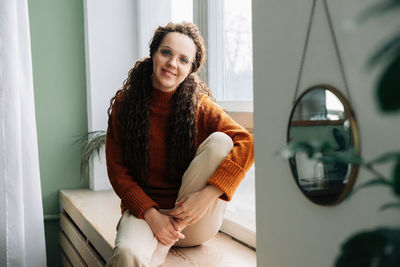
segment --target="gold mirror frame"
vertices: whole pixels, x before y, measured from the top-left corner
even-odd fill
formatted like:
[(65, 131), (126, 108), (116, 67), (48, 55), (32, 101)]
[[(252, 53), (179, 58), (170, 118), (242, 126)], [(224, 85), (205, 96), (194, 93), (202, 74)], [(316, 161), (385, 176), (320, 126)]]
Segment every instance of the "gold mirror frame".
[[(287, 143), (291, 142), (290, 137), (290, 132), (292, 125), (292, 121), (296, 108), (306, 94), (313, 90), (319, 89), (323, 89), (329, 91), (335, 95), (340, 101), (344, 107), (344, 111), (350, 124), (352, 142), (353, 147), (356, 154), (360, 156), (360, 139), (358, 127), (355, 116), (350, 104), (340, 91), (333, 87), (329, 85), (325, 84), (319, 84), (311, 87), (302, 93), (293, 106), (290, 116), (287, 129)], [(319, 196), (318, 199), (312, 197), (310, 193), (301, 186), (298, 177), (298, 171), (296, 166), (289, 161), (290, 169), (291, 169), (293, 177), (297, 184), (300, 189), (307, 198), (314, 203), (321, 205), (328, 206), (336, 205), (343, 201), (348, 194), (350, 193), (355, 182), (359, 171), (359, 166), (350, 164), (349, 167), (351, 168), (348, 177), (347, 182), (341, 192), (334, 196)]]

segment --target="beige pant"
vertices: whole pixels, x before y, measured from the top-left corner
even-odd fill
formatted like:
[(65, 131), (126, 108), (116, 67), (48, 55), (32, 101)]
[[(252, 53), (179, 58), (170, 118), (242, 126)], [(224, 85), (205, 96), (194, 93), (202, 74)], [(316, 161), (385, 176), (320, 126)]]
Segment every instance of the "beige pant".
[[(106, 266), (148, 266), (150, 262), (152, 255), (157, 246), (158, 242), (145, 220), (137, 218), (128, 211), (126, 211), (121, 218), (118, 228), (113, 255)], [(208, 137), (199, 147), (195, 156), (182, 178), (182, 184), (178, 194), (178, 198), (184, 197), (192, 193), (197, 192), (204, 188), (208, 179), (214, 172), (220, 163), (232, 149), (233, 143), (230, 137), (223, 133), (219, 132), (215, 132)], [(178, 241), (175, 245), (185, 247), (198, 245), (208, 240), (212, 237), (219, 231), (222, 221), (226, 206), (226, 202), (218, 199), (211, 204), (209, 209), (201, 219), (195, 224), (189, 226), (182, 231), (186, 238)]]

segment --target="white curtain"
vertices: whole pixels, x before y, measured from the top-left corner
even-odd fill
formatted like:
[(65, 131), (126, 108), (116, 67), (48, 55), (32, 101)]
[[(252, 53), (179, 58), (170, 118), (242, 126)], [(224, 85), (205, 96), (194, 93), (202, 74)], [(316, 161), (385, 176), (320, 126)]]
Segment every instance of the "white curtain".
[(44, 234), (43, 212), (41, 196), (36, 127), (34, 103), (29, 24), (27, 0), (0, 0), (0, 243), (0, 266), (46, 266), (46, 260)]

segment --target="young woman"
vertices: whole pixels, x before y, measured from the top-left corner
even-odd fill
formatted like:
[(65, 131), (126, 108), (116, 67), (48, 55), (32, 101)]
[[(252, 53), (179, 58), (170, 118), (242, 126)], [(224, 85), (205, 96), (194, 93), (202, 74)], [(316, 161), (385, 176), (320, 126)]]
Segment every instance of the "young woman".
[(214, 101), (210, 91), (195, 73), (201, 68), (206, 56), (204, 42), (196, 26), (190, 23), (170, 24), (158, 28), (155, 32), (150, 44), (150, 57), (137, 62), (130, 71), (122, 87), (111, 100), (106, 145), (107, 168), (110, 181), (116, 193), (121, 199), (122, 216), (118, 225), (114, 251), (107, 266), (159, 266), (164, 262), (171, 246), (194, 246), (205, 242), (217, 233), (221, 225), (226, 203), (232, 198), (233, 194), (253, 162), (253, 138), (246, 130), (231, 119)]

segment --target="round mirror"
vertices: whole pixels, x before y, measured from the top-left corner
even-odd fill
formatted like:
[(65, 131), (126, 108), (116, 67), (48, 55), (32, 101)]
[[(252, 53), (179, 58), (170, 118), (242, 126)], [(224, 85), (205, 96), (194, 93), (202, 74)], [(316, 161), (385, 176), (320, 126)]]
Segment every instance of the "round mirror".
[[(318, 85), (310, 88), (301, 95), (294, 106), (290, 117), (287, 136), (287, 142), (300, 142), (305, 141), (311, 143), (315, 142), (324, 143), (329, 143), (332, 148), (336, 151), (345, 151), (352, 147), (358, 155), (360, 151), (360, 146), (358, 130), (352, 110), (348, 102), (338, 90), (330, 86), (324, 85)], [(309, 158), (306, 153), (299, 152), (289, 160), (294, 179), (302, 191), (309, 199), (315, 203), (323, 205), (333, 205), (341, 202), (350, 191), (355, 181), (358, 171), (358, 167), (351, 164), (337, 162), (323, 163), (317, 159)]]

